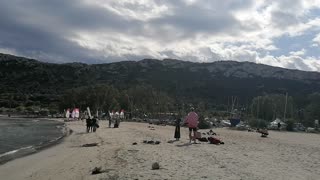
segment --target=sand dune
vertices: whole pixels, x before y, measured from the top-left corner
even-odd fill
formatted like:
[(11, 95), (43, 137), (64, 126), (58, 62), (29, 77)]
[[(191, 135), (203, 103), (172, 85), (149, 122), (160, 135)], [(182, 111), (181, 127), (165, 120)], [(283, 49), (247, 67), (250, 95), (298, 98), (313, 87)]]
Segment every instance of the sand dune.
[[(85, 128), (83, 122), (71, 122), (67, 124), (74, 132), (60, 144), (35, 154), (12, 161), (0, 166), (0, 179), (25, 179), (29, 180), (50, 179), (72, 179), (76, 180), (83, 179), (173, 179), (181, 180), (186, 179), (281, 179), (305, 179), (316, 180), (320, 179), (320, 135), (311, 134), (280, 132), (271, 132), (269, 138), (261, 138), (258, 133), (250, 132), (234, 131), (226, 129), (218, 129), (214, 130), (224, 141), (225, 145), (213, 145), (205, 143), (188, 145), (188, 129), (181, 128), (182, 138), (179, 142), (167, 143), (167, 141), (173, 139), (174, 127), (168, 126), (154, 126), (155, 130), (148, 128), (149, 124), (122, 122), (120, 129), (107, 128), (107, 122), (101, 122), (101, 126), (96, 133), (84, 133)], [(162, 143), (158, 145), (143, 144), (142, 140), (158, 140)], [(104, 172), (100, 174), (91, 175), (91, 170), (95, 167), (101, 167)], [(152, 162), (160, 162), (160, 170), (151, 170)], [(81, 147), (87, 143), (99, 143), (94, 147)], [(137, 141), (137, 145), (131, 144)]]

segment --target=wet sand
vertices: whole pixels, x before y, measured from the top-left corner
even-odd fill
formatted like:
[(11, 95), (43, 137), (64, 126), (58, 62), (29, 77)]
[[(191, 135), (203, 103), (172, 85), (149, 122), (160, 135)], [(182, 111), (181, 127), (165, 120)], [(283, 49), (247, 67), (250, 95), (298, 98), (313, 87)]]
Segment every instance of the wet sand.
[[(256, 132), (235, 131), (223, 128), (214, 130), (225, 143), (224, 145), (214, 145), (205, 143), (188, 145), (188, 132), (187, 128), (181, 128), (182, 139), (178, 142), (168, 143), (166, 142), (173, 139), (174, 127), (170, 126), (160, 126), (152, 125), (155, 130), (148, 129), (149, 124), (122, 122), (119, 129), (108, 128), (105, 121), (100, 122), (100, 127), (96, 133), (85, 133), (84, 122), (67, 122), (68, 127), (73, 130), (73, 134), (64, 139), (62, 143), (38, 153), (14, 160), (0, 166), (0, 177), (4, 179), (25, 179), (29, 180), (46, 179), (129, 179), (222, 179), (291, 179), (306, 179), (315, 180), (320, 179), (320, 135), (314, 134), (279, 132), (271, 131), (268, 138), (262, 138)], [(143, 144), (142, 140), (158, 140), (162, 142), (158, 145)], [(95, 167), (101, 167), (104, 172), (100, 174), (91, 175), (91, 170)], [(160, 170), (151, 170), (152, 162), (160, 162)], [(90, 147), (81, 146), (88, 143), (98, 143), (98, 146)], [(131, 144), (137, 141), (137, 145)]]

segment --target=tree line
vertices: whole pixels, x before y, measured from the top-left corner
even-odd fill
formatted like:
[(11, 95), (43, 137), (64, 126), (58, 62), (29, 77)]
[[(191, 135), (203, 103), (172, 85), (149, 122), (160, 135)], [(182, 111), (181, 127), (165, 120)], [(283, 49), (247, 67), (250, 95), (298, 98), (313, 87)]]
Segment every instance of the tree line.
[[(26, 95), (21, 94), (11, 95), (10, 93), (2, 94), (2, 98), (7, 100), (1, 104), (0, 112), (5, 112), (4, 107), (13, 109), (17, 112), (28, 112), (41, 111), (48, 114), (62, 112), (68, 108), (79, 108), (83, 112), (88, 106), (94, 111), (106, 112), (111, 111), (118, 111), (123, 109), (135, 116), (141, 116), (145, 115), (154, 118), (159, 118), (161, 114), (170, 113), (182, 116), (186, 114), (191, 106), (195, 107), (200, 114), (207, 117), (216, 117), (227, 118), (230, 116), (231, 104), (227, 102), (224, 104), (218, 104), (209, 100), (192, 98), (179, 97), (176, 93), (173, 95), (155, 88), (149, 85), (139, 85), (130, 87), (126, 89), (120, 89), (109, 85), (101, 84), (96, 85), (73, 88), (66, 91), (57, 102), (52, 102), (48, 104), (41, 103), (47, 101), (46, 96)], [(260, 119), (266, 122), (270, 122), (277, 118), (287, 121), (299, 122), (307, 126), (313, 126), (314, 120), (320, 118), (320, 93), (314, 93), (304, 96), (298, 97), (282, 94), (266, 94), (255, 97), (246, 104), (235, 104), (233, 108), (238, 110), (241, 114), (242, 119), (247, 121)]]

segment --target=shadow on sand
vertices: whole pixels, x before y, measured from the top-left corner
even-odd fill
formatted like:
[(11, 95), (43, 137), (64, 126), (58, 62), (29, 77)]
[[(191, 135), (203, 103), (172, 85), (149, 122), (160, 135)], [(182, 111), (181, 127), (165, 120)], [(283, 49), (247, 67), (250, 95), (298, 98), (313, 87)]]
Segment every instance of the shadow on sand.
[(186, 143), (177, 145), (175, 146), (179, 147), (183, 147), (193, 145), (190, 143)]

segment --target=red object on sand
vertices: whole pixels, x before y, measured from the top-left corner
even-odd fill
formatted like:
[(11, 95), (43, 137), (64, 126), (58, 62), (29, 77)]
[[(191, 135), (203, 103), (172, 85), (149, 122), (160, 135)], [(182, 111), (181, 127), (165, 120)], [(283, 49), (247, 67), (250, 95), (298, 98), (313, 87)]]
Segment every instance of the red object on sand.
[(214, 137), (209, 137), (208, 139), (211, 144), (219, 144), (223, 142), (219, 139)]

